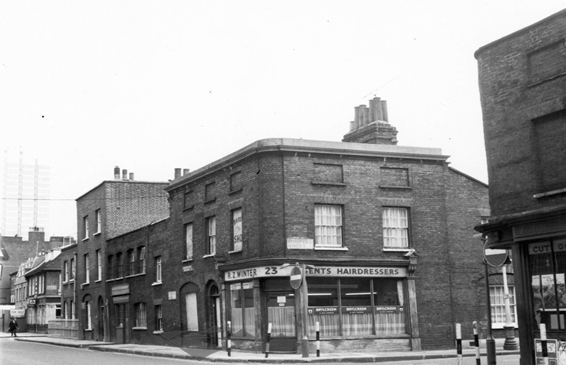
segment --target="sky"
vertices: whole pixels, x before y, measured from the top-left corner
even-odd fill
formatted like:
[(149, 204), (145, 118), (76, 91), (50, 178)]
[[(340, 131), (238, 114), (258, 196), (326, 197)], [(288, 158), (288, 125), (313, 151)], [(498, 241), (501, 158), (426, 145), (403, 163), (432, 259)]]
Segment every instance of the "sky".
[(483, 182), (488, 182), (475, 51), (480, 47), (566, 8), (562, 0), (425, 1), (421, 0), (321, 0), (249, 1), (245, 0), (161, 1), (4, 1), (0, 5), (0, 147), (9, 157), (23, 153), (24, 159), (51, 167), (51, 219), (46, 236), (77, 235), (76, 199), (105, 180), (112, 180), (115, 165), (134, 173), (136, 181), (166, 181), (173, 178), (175, 167), (195, 170), (262, 138), (285, 138), (340, 141), (354, 118), (354, 108), (376, 96), (388, 101), (389, 122), (398, 130), (398, 146), (441, 147), (451, 166)]

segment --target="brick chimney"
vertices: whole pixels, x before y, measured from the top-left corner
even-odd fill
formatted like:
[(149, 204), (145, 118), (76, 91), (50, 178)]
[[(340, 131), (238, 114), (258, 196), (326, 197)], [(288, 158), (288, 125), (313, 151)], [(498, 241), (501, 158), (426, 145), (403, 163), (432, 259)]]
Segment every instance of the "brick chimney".
[(343, 138), (343, 142), (367, 143), (376, 144), (380, 144), (397, 145), (397, 132), (396, 128), (390, 125), (388, 121), (387, 105), (386, 101), (382, 100), (378, 97), (374, 97), (369, 103), (369, 109), (365, 104), (355, 107), (354, 121), (350, 123), (350, 130)]

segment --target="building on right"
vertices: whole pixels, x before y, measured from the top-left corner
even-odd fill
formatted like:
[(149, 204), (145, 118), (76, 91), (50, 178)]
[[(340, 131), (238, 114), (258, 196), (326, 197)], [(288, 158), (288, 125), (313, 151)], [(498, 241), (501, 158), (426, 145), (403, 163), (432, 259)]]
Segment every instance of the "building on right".
[(545, 323), (548, 338), (566, 341), (566, 149), (566, 9), (527, 27), (486, 45), (476, 51), (475, 56), (478, 62), (480, 90), (489, 179), (490, 221), (475, 228), (482, 233), (488, 248), (500, 248), (512, 250), (516, 292), (522, 365), (535, 363), (535, 339), (540, 338), (540, 324)]

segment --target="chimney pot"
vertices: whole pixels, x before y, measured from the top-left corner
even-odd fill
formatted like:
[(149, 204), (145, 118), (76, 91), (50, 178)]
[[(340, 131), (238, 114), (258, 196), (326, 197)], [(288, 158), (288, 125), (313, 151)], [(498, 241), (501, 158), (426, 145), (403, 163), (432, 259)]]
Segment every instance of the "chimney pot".
[(129, 175), (129, 180), (134, 180), (134, 173), (130, 172)]
[(120, 178), (120, 170), (119, 166), (116, 166), (114, 169), (114, 178), (115, 180), (119, 180)]
[(190, 171), (190, 169), (186, 168), (184, 169), (183, 170), (183, 176), (188, 174)]
[(123, 180), (127, 180), (127, 169), (123, 169), (122, 172), (122, 178)]
[(176, 179), (181, 177), (181, 168), (175, 168), (174, 171), (174, 178)]

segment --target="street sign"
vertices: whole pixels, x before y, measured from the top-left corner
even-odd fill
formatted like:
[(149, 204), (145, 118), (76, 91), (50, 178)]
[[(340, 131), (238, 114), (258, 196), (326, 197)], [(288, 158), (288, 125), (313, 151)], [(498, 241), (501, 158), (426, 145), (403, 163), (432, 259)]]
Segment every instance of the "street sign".
[(484, 245), (484, 257), (486, 261), (490, 266), (495, 267), (499, 267), (505, 264), (509, 263), (508, 250), (502, 249), (493, 249), (487, 248), (486, 242)]
[(297, 289), (301, 286), (302, 280), (302, 273), (301, 269), (297, 266), (296, 266), (292, 269), (290, 277), (290, 284), (293, 289)]

